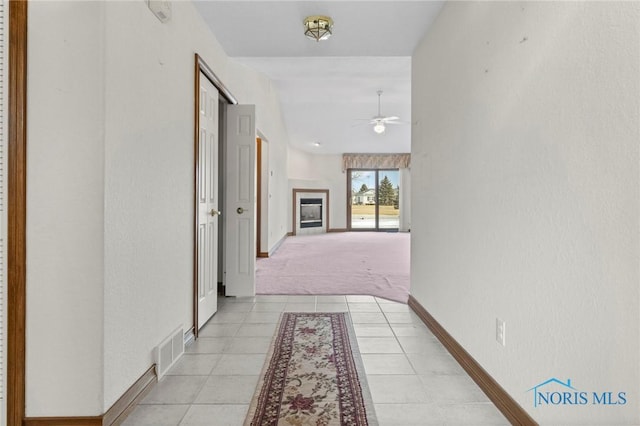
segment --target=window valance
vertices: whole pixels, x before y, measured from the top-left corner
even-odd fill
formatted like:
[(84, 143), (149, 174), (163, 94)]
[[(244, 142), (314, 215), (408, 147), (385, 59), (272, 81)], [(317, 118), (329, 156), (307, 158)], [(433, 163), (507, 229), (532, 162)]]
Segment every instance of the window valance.
[(400, 154), (358, 154), (350, 153), (348, 154), (343, 154), (342, 165), (343, 172), (349, 169), (403, 169), (410, 168), (411, 154), (402, 153)]

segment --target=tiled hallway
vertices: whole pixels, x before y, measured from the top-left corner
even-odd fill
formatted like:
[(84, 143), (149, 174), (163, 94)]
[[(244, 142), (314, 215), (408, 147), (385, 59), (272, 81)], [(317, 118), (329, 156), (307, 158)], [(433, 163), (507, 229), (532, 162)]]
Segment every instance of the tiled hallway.
[(442, 346), (407, 305), (367, 296), (258, 296), (254, 298), (228, 298), (219, 300), (219, 311), (202, 330), (199, 338), (165, 377), (131, 414), (123, 425), (174, 426), (178, 425), (237, 426), (242, 425), (280, 315), (284, 311), (350, 312), (355, 330), (378, 420), (381, 426), (436, 425), (508, 425), (507, 421)]

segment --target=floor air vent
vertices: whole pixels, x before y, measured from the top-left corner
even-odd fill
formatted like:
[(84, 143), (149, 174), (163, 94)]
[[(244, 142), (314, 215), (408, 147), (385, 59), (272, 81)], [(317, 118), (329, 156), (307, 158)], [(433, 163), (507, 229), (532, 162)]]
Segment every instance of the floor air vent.
[(180, 326), (156, 348), (156, 367), (158, 379), (162, 378), (170, 368), (180, 357), (184, 352), (184, 336), (183, 327)]

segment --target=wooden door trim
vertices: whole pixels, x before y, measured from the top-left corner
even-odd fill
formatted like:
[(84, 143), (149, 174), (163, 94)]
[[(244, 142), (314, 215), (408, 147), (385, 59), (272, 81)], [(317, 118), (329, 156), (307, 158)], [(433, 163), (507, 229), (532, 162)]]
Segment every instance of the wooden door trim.
[(8, 194), (7, 259), (8, 302), (7, 315), (8, 324), (7, 379), (7, 425), (21, 425), (25, 416), (26, 330), (26, 202), (27, 191), (26, 184), (27, 109), (27, 1), (9, 1), (9, 35), (8, 68), (9, 72), (8, 91), (8, 171), (7, 188)]
[[(257, 144), (256, 155), (256, 161), (257, 165), (256, 170), (256, 196), (257, 200), (256, 215), (256, 250), (258, 258), (269, 258), (269, 249), (266, 251), (262, 251), (262, 224), (263, 214), (262, 209), (264, 206), (262, 202), (263, 188), (264, 181), (262, 178), (263, 168), (262, 161), (265, 155), (262, 148), (262, 143), (269, 144), (268, 140), (262, 136), (258, 136), (256, 139)], [(261, 135), (261, 134), (258, 130), (258, 134)]]
[(261, 209), (262, 205), (261, 201), (262, 193), (262, 176), (261, 178), (262, 170), (262, 139), (259, 137), (256, 138), (256, 208), (256, 257), (261, 257)]
[(199, 209), (198, 200), (200, 176), (199, 159), (199, 130), (200, 122), (199, 118), (200, 114), (200, 90), (201, 60), (196, 53), (195, 60), (194, 93), (194, 158), (193, 166), (194, 170), (193, 217), (193, 298), (193, 307), (192, 328), (194, 339), (198, 339), (198, 280), (199, 276), (198, 271), (198, 213)]

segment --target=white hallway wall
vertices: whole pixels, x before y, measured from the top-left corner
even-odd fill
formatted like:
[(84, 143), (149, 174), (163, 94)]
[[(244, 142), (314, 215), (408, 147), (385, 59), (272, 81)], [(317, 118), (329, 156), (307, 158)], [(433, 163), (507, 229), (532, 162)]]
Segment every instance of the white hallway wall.
[(102, 40), (103, 6), (99, 3), (63, 3), (31, 2), (29, 6), (28, 71), (27, 224), (26, 282), (27, 296), (26, 339), (26, 414), (30, 416), (95, 415), (102, 411), (103, 395), (104, 224), (104, 78)]
[(271, 199), (269, 216), (274, 245), (286, 232), (287, 180), (286, 171), (288, 138), (280, 113), (279, 100), (267, 78), (229, 60), (190, 2), (173, 2), (173, 19), (162, 25), (142, 2), (31, 2), (29, 6), (29, 127), (28, 194), (27, 311), (27, 416), (101, 415), (152, 363), (152, 349), (179, 324), (190, 325), (192, 316), (193, 108), (194, 53), (199, 53), (241, 103), (257, 104), (257, 126), (270, 141)]
[[(639, 215), (640, 3), (603, 2), (448, 2), (437, 21), (413, 55), (413, 120), (418, 122), (412, 140), (413, 212), (416, 220), (412, 230), (412, 294), (541, 425), (640, 424), (639, 405)], [(550, 378), (569, 379), (578, 391), (627, 392), (626, 406), (533, 406), (533, 395), (526, 390)], [(495, 317), (506, 320), (506, 348), (495, 341)]]

